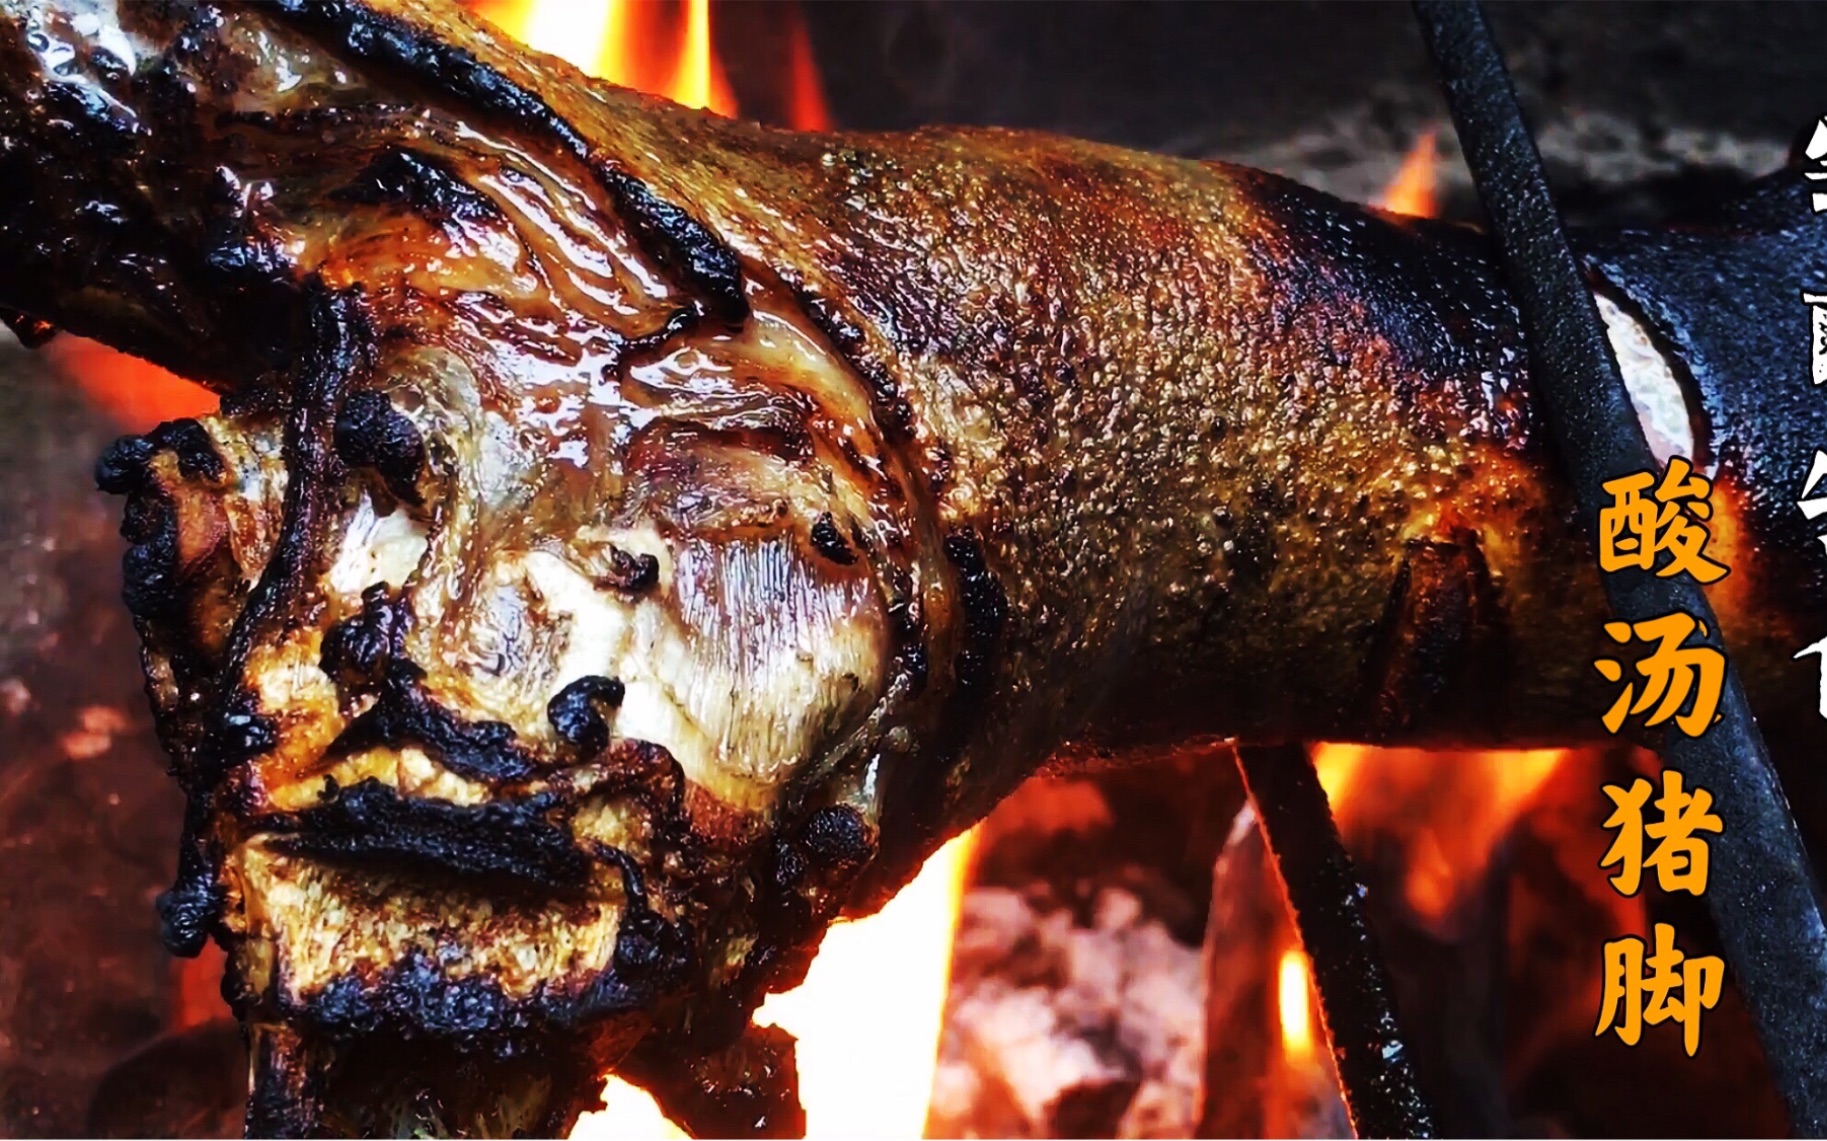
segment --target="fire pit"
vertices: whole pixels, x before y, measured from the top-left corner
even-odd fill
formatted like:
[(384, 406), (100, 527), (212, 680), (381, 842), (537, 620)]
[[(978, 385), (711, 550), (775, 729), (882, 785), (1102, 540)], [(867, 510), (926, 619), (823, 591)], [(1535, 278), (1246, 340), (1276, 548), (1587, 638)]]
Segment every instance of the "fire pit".
[[(1081, 763), (1031, 778), (968, 835), (946, 846), (882, 914), (838, 926), (799, 989), (770, 998), (757, 1019), (796, 1034), (809, 1136), (1341, 1136), (1351, 1128), (1312, 979), (1262, 817), (1222, 744), (1204, 744), (1124, 766)], [(205, 411), (215, 398), (144, 363), (62, 336), (36, 357), (10, 344), (0, 365), (9, 440), (0, 452), (11, 587), (0, 594), (0, 833), (12, 868), (0, 941), (0, 1134), (234, 1136), (241, 1126), (247, 1062), (219, 987), (220, 953), (167, 965), (150, 902), (168, 884), (183, 800), (169, 784), (145, 704), (108, 505), (89, 492), (89, 466), (111, 436)], [(1398, 5), (1217, 6), (609, 3), (478, 0), (476, 11), (526, 43), (617, 82), (786, 127), (888, 129), (951, 121), (1026, 127), (1273, 169), (1346, 198), (1453, 220), (1479, 221), (1478, 199), (1410, 13)], [(1356, 875), (1418, 1089), (1439, 1132), (1451, 1135), (1777, 1134), (1790, 1122), (1736, 977), (1728, 976), (1697, 1057), (1653, 1031), (1636, 1048), (1595, 1033), (1604, 944), (1673, 923), (1690, 955), (1723, 954), (1721, 934), (1699, 900), (1651, 887), (1625, 898), (1608, 885), (1605, 787), (1660, 775), (1655, 755), (1628, 746), (1467, 752), (1375, 748), (1307, 742)], [(1818, 113), (1810, 45), (1827, 31), (1827, 12), (1802, 7), (1510, 6), (1493, 19), (1569, 222), (1646, 225), (1713, 206), (1779, 166)], [(576, 1136), (680, 1136), (641, 1090), (611, 1078), (604, 1111), (580, 1119)], [(1827, 799), (1797, 765), (1818, 726), (1770, 740), (1806, 839), (1827, 836)]]

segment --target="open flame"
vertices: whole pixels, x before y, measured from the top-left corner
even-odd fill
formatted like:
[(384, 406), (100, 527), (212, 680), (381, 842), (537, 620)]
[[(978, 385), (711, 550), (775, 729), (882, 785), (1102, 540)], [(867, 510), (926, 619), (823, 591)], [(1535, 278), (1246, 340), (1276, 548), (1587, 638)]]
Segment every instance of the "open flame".
[(1466, 892), (1477, 890), (1493, 854), (1560, 765), (1575, 752), (1567, 749), (1444, 751), (1324, 744), (1315, 747), (1314, 760), (1337, 822), (1348, 844), (1363, 840), (1367, 832), (1393, 821), (1405, 847), (1404, 901), (1417, 918), (1436, 924), (1450, 919)]
[[(728, 117), (738, 114), (738, 100), (713, 47), (710, 0), (475, 0), (474, 10), (530, 47), (565, 59), (589, 74), (626, 87), (663, 96), (688, 107), (703, 108)], [(783, 74), (776, 78), (784, 110), (784, 125), (803, 130), (826, 130), (832, 125), (813, 57), (809, 34), (797, 5), (782, 8), (786, 49)]]
[(1315, 1051), (1315, 1038), (1310, 994), (1311, 984), (1311, 969), (1307, 957), (1300, 948), (1291, 946), (1282, 952), (1277, 971), (1277, 1005), (1283, 1053), (1289, 1063), (1299, 1065), (1311, 1061)]
[(915, 880), (877, 915), (831, 928), (803, 984), (791, 992), (769, 996), (756, 1020), (781, 1026), (797, 1037), (801, 1088), (809, 1139), (916, 1138), (923, 1136), (942, 1026), (954, 934), (975, 835), (966, 832), (930, 858)]
[(788, 51), (789, 86), (787, 107), (788, 125), (799, 130), (822, 131), (833, 127), (814, 60), (810, 36), (800, 9), (795, 5), (790, 11)]
[(736, 99), (712, 49), (709, 0), (685, 0), (681, 6), (650, 0), (483, 0), (474, 10), (532, 48), (565, 59), (583, 71), (622, 86), (661, 95), (683, 105), (731, 116), (736, 113)]
[[(936, 1064), (954, 936), (975, 837), (974, 830), (951, 841), (927, 861), (914, 881), (876, 915), (832, 927), (802, 984), (792, 991), (769, 996), (756, 1015), (759, 1024), (780, 1026), (796, 1036), (801, 1098), (807, 1117), (808, 1140), (860, 1138), (907, 1139), (923, 1137)], [(685, 1136), (659, 1109), (649, 1094), (613, 1076), (606, 1082), (604, 1111), (582, 1116), (571, 1134), (573, 1141), (667, 1141)]]
[(1438, 216), (1437, 167), (1438, 159), (1437, 128), (1429, 128), (1420, 135), (1405, 156), (1396, 174), (1374, 204), (1381, 208), (1397, 213), (1429, 218)]

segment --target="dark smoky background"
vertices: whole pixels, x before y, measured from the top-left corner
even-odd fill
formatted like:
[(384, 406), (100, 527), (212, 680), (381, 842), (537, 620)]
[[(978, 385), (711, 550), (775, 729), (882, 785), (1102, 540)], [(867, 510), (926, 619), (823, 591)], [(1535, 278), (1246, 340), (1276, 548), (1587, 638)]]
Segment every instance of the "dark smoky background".
[[(93, 491), (89, 468), (105, 442), (128, 427), (86, 400), (49, 359), (0, 336), (0, 1021), (0, 1136), (226, 1135), (239, 1129), (233, 1028), (194, 1022), (213, 1007), (159, 947), (152, 898), (171, 881), (182, 801), (166, 776), (140, 690), (136, 643), (119, 595), (117, 506)], [(1354, 200), (1373, 198), (1421, 132), (1437, 125), (1448, 161), (1453, 138), (1405, 3), (949, 3), (903, 0), (863, 4), (814, 0), (801, 6), (833, 116), (840, 127), (888, 131), (932, 123), (989, 124), (1054, 131), (1164, 152), (1226, 159), (1273, 169)], [(1585, 223), (1645, 222), (1706, 200), (1780, 164), (1795, 137), (1827, 108), (1827, 4), (1517, 3), (1492, 5), (1491, 14), (1567, 214)], [(1137, 854), (1138, 837), (1118, 829), (1093, 845), (1071, 831), (1072, 859), (1061, 859), (1044, 831), (997, 875), (1017, 884), (1056, 867), (1076, 878), (1052, 894), (1082, 910), (1113, 884), (1129, 894), (1093, 916), (1059, 920), (1060, 937), (1098, 929), (1191, 971), (1207, 901), (1200, 893), (1228, 819), (1184, 824), (1185, 850)], [(788, 5), (777, 0), (716, 4), (717, 50), (746, 110), (775, 119)], [(1106, 1036), (1098, 1055), (1105, 1084), (1079, 1096), (1072, 1121), (1004, 1120), (1001, 1127), (1112, 1131), (1138, 1083), (1174, 1086), (1177, 1061)], [(1138, 814), (1185, 814), (1202, 800), (1132, 775), (1098, 783), (1098, 803)], [(1441, 162), (1446, 214), (1474, 218), (1477, 207), (1458, 164)], [(1022, 925), (1033, 919), (1002, 896), (978, 902), (1001, 905)], [(1172, 869), (1123, 888), (1141, 864)]]
[[(1452, 134), (1407, 3), (1296, 1), (1270, 3), (954, 3), (914, 0), (861, 4), (813, 0), (804, 7), (833, 115), (845, 128), (902, 129), (933, 123), (984, 124), (1048, 130), (1167, 153), (1231, 160), (1270, 169), (1359, 201), (1384, 187), (1413, 138), (1430, 125), (1442, 125), (1442, 151), (1455, 156)], [(1569, 3), (1494, 3), (1487, 8), (1564, 207), (1575, 222), (1636, 221), (1711, 195), (1780, 163), (1794, 135), (1827, 108), (1827, 5), (1812, 3)], [(1456, 162), (1443, 164), (1445, 211), (1471, 217), (1476, 209), (1468, 178)], [(725, 50), (735, 84), (742, 90), (741, 57)], [(730, 19), (720, 35), (735, 43), (744, 32)]]

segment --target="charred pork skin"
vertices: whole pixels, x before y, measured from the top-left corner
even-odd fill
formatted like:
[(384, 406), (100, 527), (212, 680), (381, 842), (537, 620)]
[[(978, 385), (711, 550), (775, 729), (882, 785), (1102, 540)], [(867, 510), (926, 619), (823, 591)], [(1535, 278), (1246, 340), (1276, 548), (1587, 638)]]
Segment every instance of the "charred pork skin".
[[(1591, 667), (1604, 619), (1597, 577), (1532, 409), (1516, 319), (1477, 233), (1370, 212), (1258, 172), (994, 129), (807, 136), (726, 120), (593, 82), (447, 7), (405, 0), (254, 5), (0, 0), (0, 301), (28, 336), (63, 327), (148, 357), (223, 393), (221, 413), (119, 442), (97, 466), (102, 488), (126, 496), (126, 596), (144, 640), (149, 693), (189, 807), (176, 884), (160, 904), (175, 953), (221, 941), (253, 1065), (250, 1133), (564, 1133), (612, 1066), (647, 1084), (694, 1130), (790, 1134), (799, 1124), (789, 1040), (748, 1021), (764, 993), (794, 984), (830, 921), (877, 907), (938, 846), (1055, 754), (1124, 752), (1205, 737), (1543, 743), (1592, 735), (1608, 695)], [(1658, 407), (1717, 475), (1715, 538), (1735, 570), (1712, 594), (1765, 719), (1808, 717), (1812, 678), (1789, 657), (1822, 607), (1822, 577), (1767, 471), (1771, 402), (1715, 419), (1723, 396), (1676, 369)], [(1611, 304), (1663, 364), (1681, 305), (1637, 301), (1627, 280)], [(1822, 248), (1796, 185), (1768, 187), (1784, 238)], [(1628, 235), (1606, 249), (1622, 280), (1645, 270)]]

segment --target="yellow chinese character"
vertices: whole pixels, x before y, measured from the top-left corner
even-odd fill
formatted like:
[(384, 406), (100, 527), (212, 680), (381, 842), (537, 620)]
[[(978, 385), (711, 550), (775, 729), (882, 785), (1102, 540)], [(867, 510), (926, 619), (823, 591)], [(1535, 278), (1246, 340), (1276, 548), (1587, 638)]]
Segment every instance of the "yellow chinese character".
[(1621, 865), (1619, 872), (1608, 880), (1621, 895), (1632, 896), (1639, 891), (1644, 860), (1644, 828), (1643, 811), (1653, 790), (1649, 780), (1639, 778), (1627, 789), (1612, 785), (1603, 785), (1603, 791), (1613, 802), (1614, 810), (1601, 826), (1606, 829), (1620, 829), (1600, 863), (1601, 870), (1616, 864)]
[[(1705, 549), (1711, 535), (1706, 527), (1695, 521), (1710, 518), (1711, 481), (1692, 472), (1692, 465), (1683, 457), (1673, 457), (1659, 484), (1651, 471), (1638, 472), (1606, 482), (1602, 488), (1613, 497), (1613, 504), (1600, 511), (1600, 566), (1606, 573), (1631, 568), (1654, 569), (1657, 555), (1665, 551), (1671, 556), (1656, 573), (1662, 578), (1685, 572), (1701, 583), (1712, 583), (1728, 575), (1729, 569), (1707, 557)], [(1647, 500), (1643, 494), (1655, 488)]]
[(1595, 1038), (1612, 1029), (1627, 1046), (1639, 1043), (1643, 1026), (1674, 1020), (1683, 1027), (1685, 1052), (1692, 1058), (1700, 1047), (1702, 1011), (1713, 1008), (1719, 999), (1724, 975), (1724, 962), (1717, 956), (1689, 957), (1675, 947), (1673, 925), (1659, 923), (1654, 926), (1655, 951), (1645, 959), (1645, 940), (1632, 936), (1605, 943), (1602, 1004)]
[[(1655, 648), (1633, 666), (1644, 682), (1639, 695), (1636, 681), (1630, 682), (1601, 719), (1609, 732), (1618, 733), (1627, 717), (1650, 711), (1642, 726), (1649, 729), (1673, 719), (1676, 726), (1690, 737), (1701, 735), (1717, 718), (1717, 707), (1724, 683), (1726, 660), (1721, 650), (1705, 645), (1687, 646), (1682, 643), (1696, 630), (1705, 637), (1706, 627), (1684, 612), (1676, 611), (1664, 616), (1636, 623), (1608, 622), (1603, 629), (1619, 645), (1629, 644), (1633, 635), (1640, 641), (1657, 640)], [(1594, 662), (1595, 669), (1611, 683), (1623, 680), (1623, 666), (1614, 659), (1602, 658)]]
[[(1638, 892), (1644, 867), (1654, 868), (1660, 888), (1665, 892), (1686, 891), (1697, 896), (1705, 893), (1709, 868), (1709, 846), (1696, 832), (1722, 832), (1722, 819), (1710, 811), (1714, 799), (1708, 791), (1697, 786), (1691, 794), (1684, 792), (1682, 774), (1672, 769), (1662, 772), (1662, 794), (1655, 802), (1660, 821), (1646, 824), (1643, 811), (1653, 790), (1651, 782), (1639, 777), (1628, 789), (1612, 785), (1603, 786), (1615, 808), (1602, 827), (1619, 831), (1600, 863), (1601, 868), (1619, 865), (1619, 871), (1609, 881), (1619, 893), (1628, 896)], [(1644, 855), (1644, 836), (1657, 842), (1647, 859)]]

